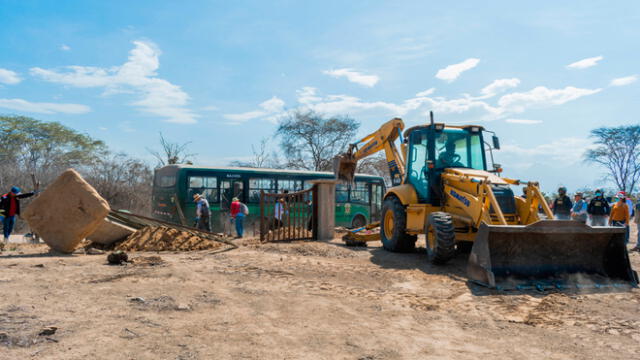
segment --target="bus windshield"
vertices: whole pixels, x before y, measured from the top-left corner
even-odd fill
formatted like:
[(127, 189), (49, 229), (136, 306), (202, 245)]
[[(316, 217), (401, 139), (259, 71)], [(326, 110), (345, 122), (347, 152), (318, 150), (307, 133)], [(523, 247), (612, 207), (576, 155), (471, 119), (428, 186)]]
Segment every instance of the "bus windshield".
[(157, 170), (155, 174), (154, 183), (155, 187), (172, 187), (176, 185), (176, 170), (172, 168), (163, 168)]
[(484, 155), (484, 149), (480, 133), (472, 133), (463, 129), (446, 129), (436, 135), (436, 159), (435, 168), (462, 167), (480, 170), (486, 170)]

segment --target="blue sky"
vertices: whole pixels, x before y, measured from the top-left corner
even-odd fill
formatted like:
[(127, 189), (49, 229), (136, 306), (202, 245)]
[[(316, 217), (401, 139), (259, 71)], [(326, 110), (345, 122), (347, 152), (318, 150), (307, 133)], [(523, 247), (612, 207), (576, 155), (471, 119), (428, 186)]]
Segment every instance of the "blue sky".
[(251, 145), (272, 134), (279, 118), (294, 108), (311, 108), (329, 115), (348, 115), (362, 122), (362, 136), (394, 116), (401, 116), (409, 126), (425, 122), (429, 109), (435, 111), (437, 121), (456, 123), (478, 123), (498, 133), (504, 149), (495, 154), (508, 176), (540, 181), (548, 191), (563, 183), (571, 189), (598, 185), (604, 171), (583, 163), (582, 154), (589, 145), (588, 131), (596, 127), (639, 123), (640, 67), (640, 5), (636, 2), (539, 2), (528, 4), (494, 1), (489, 4), (412, 1), (184, 1), (0, 1), (0, 113), (24, 115), (62, 123), (107, 142), (114, 149), (151, 160), (145, 148), (156, 146), (159, 130), (172, 141), (190, 142), (198, 164), (219, 165), (251, 156)]

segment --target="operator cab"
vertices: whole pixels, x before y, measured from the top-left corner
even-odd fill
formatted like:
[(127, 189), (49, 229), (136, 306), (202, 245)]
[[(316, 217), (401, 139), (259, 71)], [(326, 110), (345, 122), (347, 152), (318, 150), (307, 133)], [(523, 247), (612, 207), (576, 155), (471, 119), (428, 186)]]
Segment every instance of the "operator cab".
[(405, 138), (409, 141), (407, 176), (405, 182), (411, 183), (415, 188), (420, 200), (435, 205), (439, 204), (441, 196), (440, 175), (445, 168), (467, 168), (486, 171), (487, 169), (482, 127), (478, 126), (446, 126), (442, 124), (435, 124), (412, 127), (405, 132)]

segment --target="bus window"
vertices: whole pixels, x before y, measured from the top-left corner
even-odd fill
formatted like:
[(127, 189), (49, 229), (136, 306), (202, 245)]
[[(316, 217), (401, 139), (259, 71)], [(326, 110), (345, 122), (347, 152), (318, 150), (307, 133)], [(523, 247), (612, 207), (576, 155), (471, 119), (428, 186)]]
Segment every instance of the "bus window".
[(201, 176), (190, 176), (189, 178), (188, 199), (192, 199), (195, 194), (200, 194), (204, 196), (210, 203), (218, 201), (217, 177)]
[(352, 202), (356, 202), (369, 203), (369, 192), (368, 187), (366, 182), (355, 182), (355, 183), (351, 188), (351, 200)]
[(243, 183), (241, 179), (237, 179), (231, 180), (226, 179), (221, 181), (221, 198), (220, 200), (222, 209), (228, 210), (233, 198), (236, 197), (242, 202), (244, 202), (243, 189)]
[(267, 193), (276, 193), (275, 181), (274, 179), (262, 178), (250, 178), (249, 183), (249, 202), (254, 203), (260, 203), (260, 191), (262, 190)]
[(348, 202), (348, 194), (349, 196), (348, 186), (345, 184), (336, 184), (336, 202), (339, 203), (343, 203)]
[(155, 180), (155, 185), (159, 187), (171, 187), (175, 185), (176, 181), (176, 176), (174, 175), (165, 175), (157, 174)]
[(303, 181), (299, 180), (278, 179), (278, 191), (281, 192), (284, 190), (288, 190), (290, 192), (294, 192), (302, 190), (302, 182)]

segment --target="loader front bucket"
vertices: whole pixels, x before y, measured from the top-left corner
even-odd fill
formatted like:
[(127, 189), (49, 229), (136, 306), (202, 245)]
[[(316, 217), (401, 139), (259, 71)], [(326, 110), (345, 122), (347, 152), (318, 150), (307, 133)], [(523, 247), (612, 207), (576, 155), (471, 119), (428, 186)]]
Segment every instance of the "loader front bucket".
[(553, 288), (561, 289), (565, 288), (638, 287), (638, 277), (631, 267), (625, 243), (625, 229), (620, 227), (592, 227), (576, 221), (543, 220), (529, 225), (513, 225), (507, 226), (482, 224), (477, 234), (468, 263), (468, 275), (471, 280), (483, 285), (500, 289)]
[(357, 162), (355, 158), (348, 153), (344, 153), (335, 157), (333, 163), (333, 169), (337, 180), (339, 180), (351, 183), (354, 180), (355, 176)]

